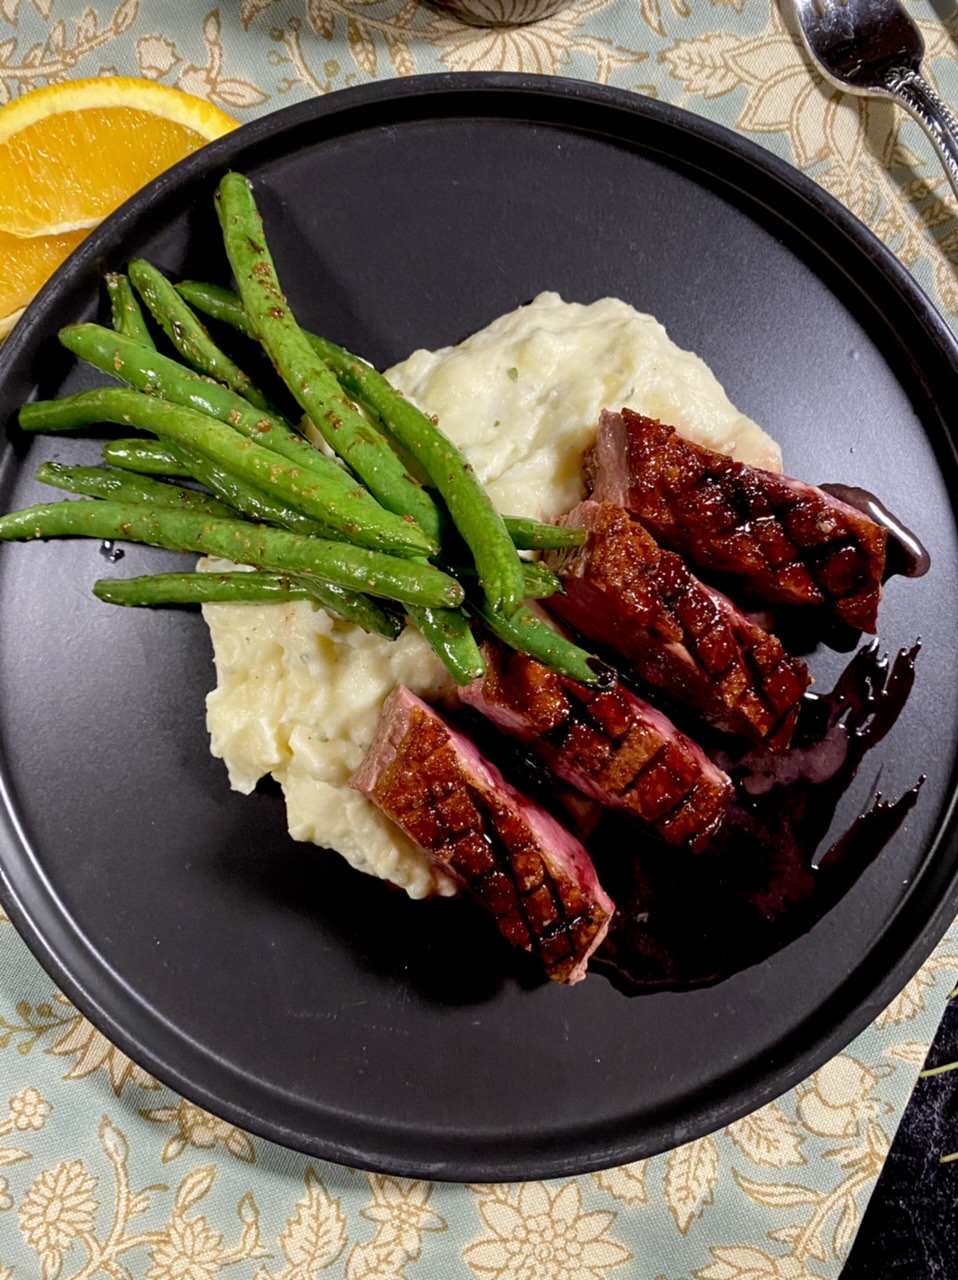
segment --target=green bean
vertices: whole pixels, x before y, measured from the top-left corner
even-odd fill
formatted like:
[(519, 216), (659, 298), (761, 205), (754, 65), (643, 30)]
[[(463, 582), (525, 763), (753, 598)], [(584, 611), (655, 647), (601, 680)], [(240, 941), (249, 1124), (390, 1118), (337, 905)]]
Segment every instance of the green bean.
[(130, 579), (100, 579), (94, 585), (93, 594), (106, 603), (131, 607), (147, 607), (176, 604), (239, 603), (272, 603), (308, 599), (370, 632), (395, 640), (403, 629), (397, 618), (380, 605), (365, 596), (326, 584), (295, 577), (256, 571), (237, 571), (222, 573), (202, 572), (147, 575)]
[(271, 499), (239, 481), (201, 456), (177, 448), (176, 453), (183, 474), (197, 480), (211, 490), (216, 496), (153, 480), (146, 476), (119, 470), (106, 470), (102, 468), (66, 467), (53, 463), (43, 463), (36, 474), (37, 480), (76, 494), (104, 498), (152, 503), (158, 506), (202, 511), (210, 515), (232, 518), (239, 514), (256, 522), (276, 525), (304, 535), (329, 539), (333, 531), (306, 516)]
[(422, 528), (437, 551), (441, 520), (431, 496), (412, 479), (391, 447), (346, 398), (335, 377), (314, 352), (292, 314), (281, 291), (248, 179), (231, 172), (222, 179), (216, 193), (217, 212), (223, 229), (225, 248), (238, 283), (244, 306), (256, 334), (290, 390), (322, 436), (386, 509), (411, 518)]
[[(559, 577), (539, 561), (521, 561), (524, 585), (524, 599), (529, 600), (543, 599), (565, 592)], [(467, 584), (477, 580), (476, 570), (471, 566), (462, 566), (444, 559), (440, 565), (458, 579)]]
[(142, 607), (176, 604), (231, 603), (269, 603), (308, 598), (308, 591), (297, 579), (276, 574), (253, 571), (237, 571), (220, 574), (209, 572), (156, 574), (124, 579), (100, 579), (94, 583), (93, 594), (102, 601), (119, 606)]
[(501, 517), (460, 450), (444, 435), (430, 418), (400, 394), (376, 370), (325, 339), (312, 338), (313, 347), (351, 395), (377, 415), (389, 433), (420, 463), (445, 501), (451, 518), (474, 557), (482, 585), (493, 610), (510, 613), (522, 598), (521, 568), (515, 549)]
[(369, 596), (334, 584), (301, 577), (297, 582), (303, 584), (311, 598), (329, 612), (337, 615), (370, 633), (377, 634), (391, 641), (396, 640), (403, 630), (403, 623), (400, 617)]
[(539, 561), (522, 561), (522, 571), (524, 582), (524, 599), (544, 599), (556, 594), (564, 593), (562, 582), (556, 574)]
[(614, 682), (614, 672), (597, 658), (569, 641), (530, 609), (522, 605), (509, 619), (493, 612), (485, 603), (472, 605), (477, 614), (492, 633), (509, 646), (534, 658), (547, 666), (584, 684), (608, 687)]
[(106, 442), (101, 452), (103, 459), (110, 465), (140, 474), (184, 477), (192, 474), (176, 458), (171, 448), (159, 440), (143, 439), (119, 439)]
[(580, 528), (550, 524), (522, 517), (503, 516), (504, 523), (513, 543), (518, 549), (529, 550), (552, 550), (583, 545), (587, 537), (586, 531)]
[[(178, 291), (197, 309), (213, 318), (228, 324), (250, 336), (254, 335), (240, 297), (230, 289), (197, 281), (186, 281), (177, 286)], [(529, 550), (550, 550), (582, 545), (587, 536), (584, 530), (541, 522), (526, 517), (503, 516), (503, 520), (515, 548)], [(307, 338), (321, 356), (332, 356), (346, 365), (347, 353), (310, 333), (305, 333)], [(361, 404), (375, 412), (373, 405), (365, 400), (359, 391), (360, 379), (356, 378), (352, 390)]]
[(46, 461), (37, 469), (36, 480), (72, 493), (98, 498), (111, 498), (122, 501), (148, 503), (160, 507), (198, 511), (213, 516), (232, 518), (235, 513), (229, 506), (207, 494), (119, 470), (108, 470), (100, 467), (66, 466)]
[(79, 536), (135, 542), (215, 556), (275, 572), (311, 576), (342, 587), (405, 603), (435, 608), (457, 607), (464, 598), (458, 582), (435, 568), (363, 548), (293, 534), (288, 531), (252, 525), (242, 521), (212, 518), (198, 513), (151, 509), (142, 505), (110, 501), (79, 500), (45, 504), (0, 516), (0, 541)]
[(124, 334), (150, 349), (155, 349), (155, 344), (138, 301), (127, 276), (119, 273), (106, 273), (105, 282), (111, 305), (111, 315), (114, 328), (118, 333)]
[(145, 260), (136, 260), (128, 266), (129, 277), (153, 316), (180, 355), (198, 371), (222, 383), (260, 410), (267, 410), (269, 406), (265, 397), (248, 376), (234, 361), (219, 349), (203, 324), (165, 276)]
[[(509, 612), (523, 599), (521, 571), (513, 544), (501, 518), (461, 453), (427, 416), (400, 395), (382, 375), (341, 348), (311, 334), (306, 340), (352, 396), (378, 416), (392, 436), (421, 464), (447, 504), (452, 519), (474, 556), (484, 590), (494, 609)], [(231, 264), (239, 281), (244, 263), (248, 282), (239, 289), (247, 323), (262, 337), (263, 314), (285, 315), (285, 304), (275, 279), (275, 269), (265, 249), (255, 254), (264, 238), (247, 179), (232, 173), (222, 180), (218, 195), (228, 254), (232, 243)], [(221, 291), (207, 291), (206, 296), (221, 318), (240, 325), (240, 316)], [(195, 283), (188, 290), (194, 298), (203, 293)], [(314, 422), (322, 431), (322, 422), (311, 412)], [(257, 263), (267, 265), (259, 276)], [(297, 348), (297, 358), (302, 358), (302, 348)], [(229, 196), (229, 209), (222, 207)]]
[(344, 535), (277, 501), (261, 491), (231, 475), (208, 459), (178, 446), (174, 451), (190, 475), (213, 492), (230, 510), (231, 515), (236, 512), (253, 521), (281, 527), (296, 533), (336, 541), (348, 540)]
[(361, 545), (408, 555), (420, 555), (429, 550), (428, 540), (415, 525), (369, 503), (367, 494), (360, 497), (337, 491), (318, 472), (306, 472), (212, 418), (135, 391), (117, 388), (103, 388), (57, 400), (28, 403), (20, 410), (19, 421), (24, 430), (65, 430), (107, 421), (152, 432), (168, 441), (201, 454), (232, 474), (282, 502), (342, 532)]
[(433, 609), (410, 606), (406, 608), (410, 618), (422, 633), (457, 684), (464, 686), (485, 673), (485, 665), (467, 618), (460, 609)]
[(191, 477), (209, 489), (232, 510), (258, 523), (272, 524), (300, 533), (336, 541), (348, 539), (337, 531), (317, 522), (238, 479), (202, 456), (182, 447), (167, 445), (159, 441), (134, 439), (108, 442), (101, 451), (104, 460), (116, 467), (140, 474)]
[[(226, 499), (222, 502), (196, 491), (120, 471), (45, 463), (37, 469), (37, 480), (76, 494), (204, 512), (209, 515), (233, 518), (235, 506), (244, 514), (306, 534), (323, 536), (323, 528), (297, 512), (283, 508), (232, 479), (208, 461), (179, 450), (195, 477)], [(396, 618), (367, 596), (328, 584), (303, 581), (298, 583), (296, 598), (312, 597), (325, 608), (368, 630), (394, 640), (402, 628)], [(173, 574), (126, 580), (144, 584), (143, 591), (133, 590), (131, 599), (110, 599), (111, 603), (132, 604), (192, 603), (213, 598), (202, 595), (202, 583), (212, 575), (197, 574), (199, 592), (194, 597), (181, 581), (193, 576)], [(235, 574), (241, 591), (230, 596), (227, 583), (219, 599), (258, 599), (275, 598), (276, 575)], [(272, 596), (251, 596), (255, 583), (270, 577)], [(183, 598), (168, 597), (161, 593), (168, 587)], [(445, 616), (455, 610), (426, 611)], [(128, 589), (120, 585), (120, 595)]]
[(315, 448), (278, 415), (257, 410), (233, 391), (200, 375), (159, 353), (147, 351), (134, 341), (93, 324), (65, 326), (59, 333), (60, 342), (77, 357), (139, 390), (217, 419), (296, 464), (324, 475), (346, 492), (357, 493), (358, 485), (350, 473)]
[[(176, 285), (177, 292), (195, 309), (210, 317), (234, 328), (255, 340), (256, 332), (250, 322), (240, 297), (233, 291), (223, 287), (203, 282), (189, 280)], [(306, 337), (311, 340), (311, 335), (307, 333)]]

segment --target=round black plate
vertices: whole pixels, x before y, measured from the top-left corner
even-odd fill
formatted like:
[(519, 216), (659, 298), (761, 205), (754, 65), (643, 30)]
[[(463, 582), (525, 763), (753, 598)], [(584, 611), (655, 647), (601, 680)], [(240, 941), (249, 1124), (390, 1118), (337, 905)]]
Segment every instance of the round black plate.
[[(450, 344), (547, 288), (581, 302), (613, 294), (659, 316), (679, 344), (700, 352), (740, 406), (782, 441), (789, 472), (813, 480), (852, 481), (882, 494), (931, 546), (935, 567), (923, 581), (892, 581), (881, 616), (882, 643), (892, 650), (923, 637), (916, 688), (897, 726), (863, 768), (838, 816), (846, 826), (879, 785), (891, 797), (928, 774), (917, 808), (880, 858), (810, 932), (761, 962), (709, 988), (628, 998), (597, 974), (572, 991), (542, 984), (506, 952), (467, 902), (414, 904), (321, 851), (289, 841), (278, 795), (236, 796), (207, 750), (203, 698), (213, 682), (209, 642), (196, 614), (113, 610), (92, 599), (89, 585), (110, 568), (93, 543), (5, 546), (0, 554), (0, 842), (4, 901), (40, 961), (103, 1032), (164, 1081), (229, 1120), (288, 1145), (344, 1163), (438, 1178), (480, 1180), (556, 1175), (619, 1163), (689, 1140), (739, 1116), (793, 1085), (859, 1032), (916, 969), (955, 913), (958, 858), (951, 815), (958, 709), (954, 668), (956, 579), (955, 460), (948, 421), (958, 386), (955, 340), (909, 276), (852, 216), (787, 166), (717, 126), (634, 96), (561, 80), (456, 76), (381, 84), (305, 103), (240, 129), (155, 182), (88, 240), (38, 299), (2, 353), (0, 390), (11, 430), (0, 454), (0, 510), (48, 497), (30, 478), (40, 457), (96, 458), (94, 441), (24, 440), (11, 425), (19, 403), (92, 384), (55, 345), (57, 326), (103, 313), (98, 275), (142, 253), (176, 276), (226, 277), (210, 196), (219, 174), (233, 166), (254, 177), (290, 300), (304, 322), (385, 366), (416, 347)], [(131, 547), (115, 571), (131, 574), (168, 563), (164, 554)], [(826, 688), (846, 657), (822, 651), (812, 665)]]

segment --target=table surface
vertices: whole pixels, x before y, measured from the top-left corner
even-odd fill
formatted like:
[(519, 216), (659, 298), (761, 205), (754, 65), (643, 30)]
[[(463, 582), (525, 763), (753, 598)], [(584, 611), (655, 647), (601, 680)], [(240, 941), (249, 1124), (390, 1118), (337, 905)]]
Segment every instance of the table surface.
[[(490, 1277), (494, 1280), (680, 1280), (794, 1280), (838, 1276), (851, 1250), (846, 1280), (896, 1275), (946, 1277), (954, 1257), (934, 1207), (953, 1205), (958, 1165), (945, 1160), (958, 1140), (949, 1112), (958, 1076), (942, 1073), (916, 1083), (958, 972), (958, 933), (953, 932), (874, 1025), (797, 1089), (728, 1129), (644, 1162), (578, 1178), (516, 1186), (428, 1184), (363, 1174), (288, 1152), (207, 1115), (163, 1087), (116, 1050), (58, 994), (5, 919), (0, 919), (0, 1280), (81, 1280), (94, 1276), (206, 1280), (226, 1270), (238, 1280), (304, 1280), (320, 1273), (345, 1280)], [(948, 186), (919, 128), (888, 105), (847, 98), (822, 89), (772, 0), (584, 0), (536, 26), (497, 32), (468, 28), (412, 0), (230, 0), (216, 9), (169, 0), (0, 0), (0, 95), (14, 95), (56, 79), (111, 73), (144, 76), (207, 97), (243, 121), (306, 97), (379, 78), (437, 71), (500, 70), (569, 75), (656, 96), (728, 125), (797, 165), (863, 218), (914, 274), (952, 325), (958, 327), (958, 222)], [(928, 70), (947, 100), (958, 101), (958, 19), (949, 0), (908, 4), (926, 39)], [(958, 1012), (951, 1010), (928, 1061), (943, 1065), (958, 1055)], [(856, 1234), (906, 1107), (909, 1112), (863, 1231)]]

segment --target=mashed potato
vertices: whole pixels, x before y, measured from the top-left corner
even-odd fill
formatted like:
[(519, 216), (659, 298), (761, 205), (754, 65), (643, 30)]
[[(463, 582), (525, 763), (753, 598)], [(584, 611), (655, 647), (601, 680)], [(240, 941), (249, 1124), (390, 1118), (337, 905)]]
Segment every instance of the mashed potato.
[[(443, 430), (460, 445), (499, 509), (508, 514), (547, 517), (564, 513), (583, 496), (582, 461), (601, 409), (627, 406), (671, 424), (692, 439), (757, 466), (780, 471), (778, 446), (754, 423), (735, 410), (702, 359), (675, 346), (657, 321), (612, 298), (587, 305), (564, 303), (557, 294), (546, 293), (454, 347), (435, 352), (418, 351), (389, 373), (390, 380), (423, 409), (438, 416)], [(399, 682), (432, 701), (451, 695), (451, 682), (423, 638), (411, 627), (394, 643), (372, 636), (301, 601), (284, 605), (207, 605), (203, 610), (213, 642), (218, 685), (206, 701), (212, 752), (225, 761), (233, 788), (248, 794), (263, 775), (272, 774), (284, 789), (291, 837), (338, 850), (356, 868), (391, 880), (414, 897), (455, 892), (450, 880), (431, 866), (423, 853), (348, 782), (372, 741), (385, 697)], [(220, 571), (224, 563), (212, 561), (206, 566)]]

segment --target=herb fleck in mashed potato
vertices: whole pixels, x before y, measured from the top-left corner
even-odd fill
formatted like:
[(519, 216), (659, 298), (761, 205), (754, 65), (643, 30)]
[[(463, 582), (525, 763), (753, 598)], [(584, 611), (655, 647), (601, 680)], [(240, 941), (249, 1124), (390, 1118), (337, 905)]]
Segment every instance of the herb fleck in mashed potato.
[[(441, 428), (461, 447), (500, 511), (543, 519), (564, 513), (583, 497), (582, 461), (602, 408), (629, 407), (670, 424), (695, 441), (767, 470), (781, 470), (779, 448), (758, 426), (735, 409), (703, 361), (673, 344), (659, 322), (612, 298), (585, 305), (566, 303), (555, 293), (543, 293), (530, 304), (499, 319), (458, 346), (432, 353), (419, 350), (387, 375), (418, 406), (439, 417)], [(372, 742), (383, 702), (398, 683), (434, 702), (452, 694), (452, 683), (420, 634), (409, 626), (395, 643), (368, 634), (302, 601), (281, 605), (206, 605), (203, 610), (213, 642), (218, 685), (206, 701), (212, 752), (225, 761), (233, 788), (248, 794), (265, 774), (272, 774), (284, 789), (291, 837), (338, 850), (356, 868), (393, 881), (414, 897), (454, 892), (454, 886), (402, 832), (347, 783)]]

